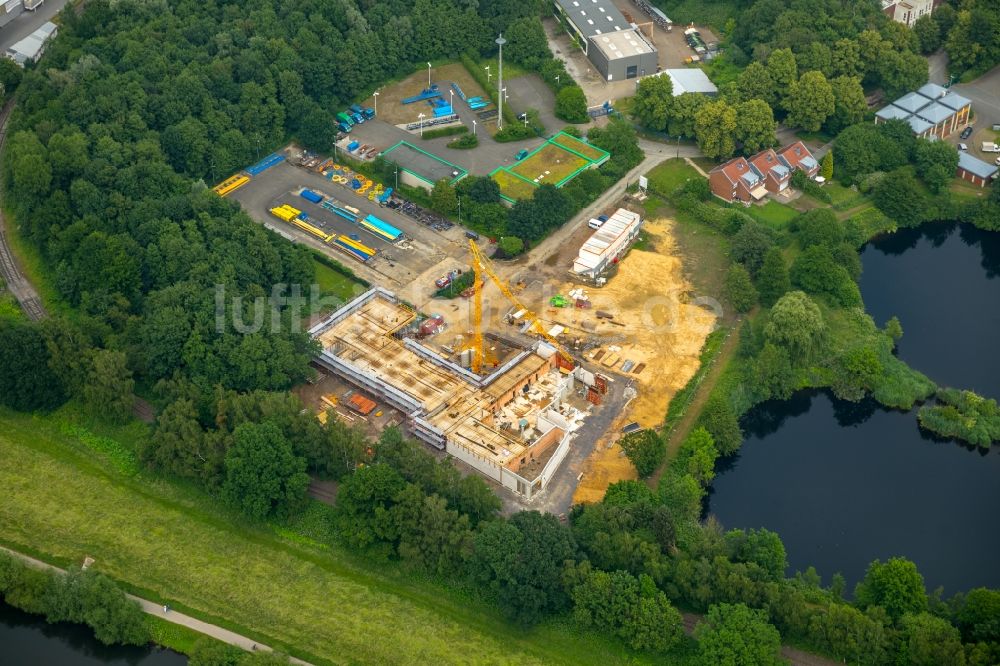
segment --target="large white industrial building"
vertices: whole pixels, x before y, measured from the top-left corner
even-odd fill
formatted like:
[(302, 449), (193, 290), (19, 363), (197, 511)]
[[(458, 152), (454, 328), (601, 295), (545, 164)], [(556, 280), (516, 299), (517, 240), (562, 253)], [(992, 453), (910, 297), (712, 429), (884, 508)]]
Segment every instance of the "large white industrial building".
[(576, 274), (594, 280), (621, 258), (638, 235), (642, 224), (641, 216), (637, 213), (619, 208), (608, 220), (604, 222), (580, 248), (578, 256), (574, 262), (573, 269)]

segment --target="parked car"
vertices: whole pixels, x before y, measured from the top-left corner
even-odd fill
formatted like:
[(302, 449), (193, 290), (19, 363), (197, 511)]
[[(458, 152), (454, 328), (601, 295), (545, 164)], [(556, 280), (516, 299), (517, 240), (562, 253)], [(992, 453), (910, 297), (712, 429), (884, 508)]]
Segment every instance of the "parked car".
[(957, 148), (961, 151), (966, 151), (969, 149), (968, 148), (967, 144), (963, 143), (959, 143)]
[(993, 124), (992, 126), (992, 130), (995, 131), (1000, 131), (1000, 124)]
[(608, 219), (609, 219), (607, 215), (601, 215), (597, 218), (601, 223), (608, 221)]
[(525, 149), (521, 149), (515, 156), (515, 161), (519, 161), (524, 158), (528, 155), (528, 150)]
[(973, 132), (973, 127), (970, 125), (965, 128), (961, 133), (960, 138), (964, 140), (969, 138)]
[(473, 240), (479, 240), (479, 234), (473, 231), (466, 231), (465, 233), (465, 237), (470, 239)]

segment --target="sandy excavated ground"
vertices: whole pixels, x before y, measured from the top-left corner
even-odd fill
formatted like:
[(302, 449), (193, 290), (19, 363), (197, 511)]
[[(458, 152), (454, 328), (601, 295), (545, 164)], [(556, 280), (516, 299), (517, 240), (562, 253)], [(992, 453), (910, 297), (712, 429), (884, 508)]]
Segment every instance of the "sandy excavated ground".
[[(621, 327), (604, 322), (596, 324), (596, 334), (586, 338), (605, 343), (583, 354), (588, 359), (598, 349), (605, 349), (605, 358), (612, 354), (617, 356), (615, 381), (633, 381), (638, 394), (609, 433), (607, 440), (599, 444), (590, 460), (573, 501), (599, 501), (608, 484), (621, 479), (636, 478), (634, 470), (617, 445), (608, 446), (609, 440), (617, 439), (621, 425), (633, 421), (644, 427), (654, 427), (662, 424), (670, 401), (697, 371), (701, 347), (717, 321), (716, 313), (705, 307), (691, 303), (691, 286), (685, 278), (673, 235), (671, 221), (660, 219), (647, 221), (644, 233), (651, 236), (655, 251), (632, 250), (623, 261), (617, 274), (602, 288), (585, 290), (594, 304), (591, 310), (565, 310), (556, 319), (582, 327), (598, 322), (594, 313), (598, 310), (610, 311)], [(627, 359), (647, 365), (641, 374), (620, 374), (621, 363)], [(564, 294), (578, 285), (567, 283), (562, 288)], [(574, 335), (583, 335), (580, 329), (572, 331)], [(620, 351), (608, 350), (611, 346), (620, 347)]]

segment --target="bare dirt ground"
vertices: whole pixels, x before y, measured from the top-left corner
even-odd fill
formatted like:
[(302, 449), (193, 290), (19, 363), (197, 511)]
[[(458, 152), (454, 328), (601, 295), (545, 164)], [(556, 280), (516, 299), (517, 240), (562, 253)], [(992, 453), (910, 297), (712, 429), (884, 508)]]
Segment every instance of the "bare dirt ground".
[[(673, 229), (674, 222), (666, 218), (647, 220), (643, 231), (648, 249), (633, 249), (621, 263), (616, 274), (601, 288), (586, 287), (572, 280), (568, 271), (580, 246), (592, 232), (584, 225), (546, 258), (523, 273), (528, 286), (521, 296), (529, 307), (534, 307), (546, 322), (568, 327), (562, 342), (583, 350), (583, 357), (589, 360), (601, 350), (605, 353), (596, 363), (617, 381), (633, 384), (638, 394), (620, 414), (585, 464), (582, 478), (573, 499), (574, 503), (600, 500), (610, 482), (636, 477), (634, 469), (615, 442), (624, 424), (634, 421), (645, 427), (655, 427), (663, 421), (669, 402), (697, 371), (700, 351), (707, 336), (716, 325), (717, 313), (692, 302), (693, 288), (685, 274)], [(583, 287), (592, 302), (591, 309), (549, 307), (549, 298), (556, 293), (568, 296), (569, 290)], [(621, 368), (626, 359), (646, 366), (641, 373), (622, 373)], [(596, 318), (597, 310), (613, 313), (615, 323)], [(617, 360), (609, 366), (603, 363), (613, 356)], [(558, 284), (557, 293), (545, 287)]]
[[(427, 85), (427, 70), (421, 70), (398, 82), (387, 86), (378, 93), (378, 116), (383, 121), (392, 124), (417, 122), (419, 112), (428, 116), (432, 115), (431, 108), (425, 101), (405, 105), (400, 101), (407, 97), (418, 95)], [(431, 81), (439, 84), (443, 99), (450, 100), (451, 81), (457, 83), (467, 97), (486, 96), (484, 92), (461, 63), (451, 63), (431, 69)], [(373, 106), (375, 99), (369, 98), (364, 102), (364, 106)], [(462, 104), (456, 93), (455, 106)]]

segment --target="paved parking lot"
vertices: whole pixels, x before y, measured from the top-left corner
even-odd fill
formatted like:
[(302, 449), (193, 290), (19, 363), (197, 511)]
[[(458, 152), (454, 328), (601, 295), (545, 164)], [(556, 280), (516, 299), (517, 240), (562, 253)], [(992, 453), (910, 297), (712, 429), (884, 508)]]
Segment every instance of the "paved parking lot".
[[(394, 290), (411, 302), (424, 303), (434, 291), (433, 281), (440, 274), (455, 266), (468, 265), (468, 252), (463, 229), (457, 225), (445, 232), (435, 231), (398, 212), (369, 201), (319, 175), (285, 161), (260, 174), (229, 197), (238, 202), (251, 217), (285, 236), (319, 250), (347, 266), (362, 278)], [(364, 264), (323, 243), (317, 238), (272, 216), (268, 209), (286, 203), (306, 212), (312, 222), (331, 233), (357, 235), (362, 243), (380, 251), (378, 256)], [(372, 214), (401, 230), (408, 240), (393, 245), (380, 239), (345, 220), (301, 198), (297, 193), (304, 187), (320, 192), (361, 210), (363, 215)]]
[(962, 141), (968, 145), (970, 154), (992, 165), (1000, 154), (994, 153), (985, 153), (980, 150), (983, 141), (997, 141), (997, 133), (991, 130), (992, 125), (1000, 123), (1000, 65), (974, 81), (966, 84), (955, 84), (952, 89), (971, 100), (974, 114), (974, 132), (967, 140), (954, 139), (956, 143)]

